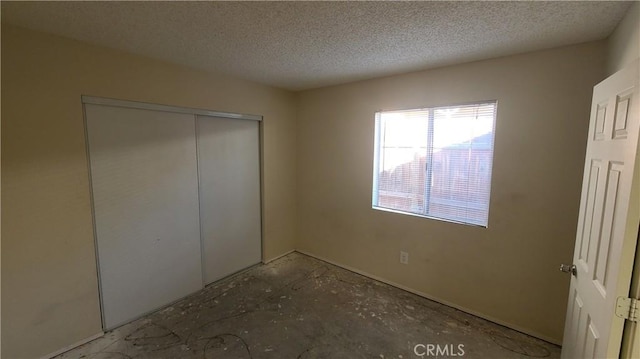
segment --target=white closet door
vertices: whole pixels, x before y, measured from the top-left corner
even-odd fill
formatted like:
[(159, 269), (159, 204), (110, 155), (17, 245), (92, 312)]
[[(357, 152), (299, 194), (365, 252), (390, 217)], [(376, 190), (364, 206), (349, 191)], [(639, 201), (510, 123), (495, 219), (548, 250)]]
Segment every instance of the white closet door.
[(104, 328), (108, 330), (172, 302), (200, 289), (202, 284), (201, 250), (200, 245), (195, 120), (194, 115), (87, 104), (85, 108), (86, 114), (94, 207), (96, 238), (98, 253)]
[(259, 125), (257, 121), (197, 116), (199, 178), (200, 182), (200, 207), (204, 274), (205, 284), (210, 283), (261, 261), (260, 173), (259, 150)]

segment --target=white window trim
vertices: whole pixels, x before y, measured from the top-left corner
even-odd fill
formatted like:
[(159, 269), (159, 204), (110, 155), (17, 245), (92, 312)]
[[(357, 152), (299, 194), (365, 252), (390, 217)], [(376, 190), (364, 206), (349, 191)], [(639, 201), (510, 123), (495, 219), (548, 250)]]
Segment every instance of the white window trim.
[[(440, 109), (453, 108), (476, 105), (494, 104), (494, 115), (492, 132), (493, 136), (491, 146), (491, 162), (489, 167), (490, 177), (490, 183), (493, 182), (493, 168), (495, 140), (495, 131), (497, 119), (498, 100), (485, 100), (455, 104), (450, 104), (442, 106), (427, 106), (388, 110), (379, 110), (375, 112), (374, 121), (374, 149), (372, 195), (372, 209), (387, 212), (441, 221), (451, 223), (483, 228), (488, 228), (489, 224), (490, 205), (490, 201), (492, 189), (491, 183), (489, 185), (489, 200), (486, 206), (487, 218), (485, 224), (476, 223), (466, 220), (458, 220), (451, 218), (445, 218), (427, 214), (428, 212), (430, 200), (430, 190), (425, 190), (425, 205), (423, 209), (423, 213), (410, 212), (396, 209), (377, 206), (379, 193), (379, 169), (380, 161), (381, 133), (380, 126), (382, 113), (386, 112), (403, 111), (413, 111), (428, 110), (429, 116), (429, 127), (433, 126), (434, 117), (433, 116), (435, 110)], [(427, 156), (433, 156), (433, 138), (429, 138), (428, 143), (430, 144)], [(431, 181), (425, 178), (425, 186)], [(429, 131), (429, 135), (433, 137), (433, 131)], [(432, 168), (426, 171), (433, 173)], [(430, 164), (432, 162), (427, 159)]]

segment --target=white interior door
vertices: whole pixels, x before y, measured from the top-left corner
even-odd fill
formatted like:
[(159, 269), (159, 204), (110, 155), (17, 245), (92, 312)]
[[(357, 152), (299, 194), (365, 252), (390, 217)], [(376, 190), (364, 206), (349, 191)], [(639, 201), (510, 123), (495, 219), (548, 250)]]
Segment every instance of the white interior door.
[(255, 121), (202, 116), (197, 116), (199, 178), (200, 182), (200, 208), (204, 274), (205, 284), (210, 283), (261, 261), (261, 220), (260, 195), (259, 123)]
[(104, 329), (111, 329), (196, 291), (202, 287), (202, 274), (200, 245), (195, 120), (195, 115), (90, 104), (85, 105), (90, 160), (103, 320)]
[(562, 354), (562, 358), (618, 358), (624, 321), (614, 314), (617, 297), (628, 295), (640, 219), (640, 164), (638, 160), (638, 139), (640, 124), (640, 113), (638, 83), (638, 60), (629, 67), (609, 77), (594, 88), (575, 250), (573, 258), (576, 272), (571, 280)]

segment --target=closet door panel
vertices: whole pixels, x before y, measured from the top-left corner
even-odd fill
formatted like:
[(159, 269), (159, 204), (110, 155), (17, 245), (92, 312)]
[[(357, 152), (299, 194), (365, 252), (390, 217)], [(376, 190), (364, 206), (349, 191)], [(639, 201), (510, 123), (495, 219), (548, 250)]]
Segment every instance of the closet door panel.
[(201, 248), (200, 242), (195, 120), (193, 115), (147, 110), (85, 104), (90, 160), (96, 235), (104, 329), (111, 329), (199, 290), (202, 286)]
[(204, 275), (205, 283), (210, 283), (261, 261), (260, 165), (259, 154), (259, 125), (257, 121), (198, 116), (197, 121), (199, 174), (200, 184), (200, 204)]

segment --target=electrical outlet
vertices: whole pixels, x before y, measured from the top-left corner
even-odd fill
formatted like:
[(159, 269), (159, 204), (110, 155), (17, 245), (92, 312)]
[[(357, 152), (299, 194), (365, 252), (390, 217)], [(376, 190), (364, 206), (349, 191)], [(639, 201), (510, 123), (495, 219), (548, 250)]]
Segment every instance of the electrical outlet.
[(408, 252), (402, 251), (400, 251), (400, 263), (403, 264), (408, 264), (409, 259), (409, 255)]

